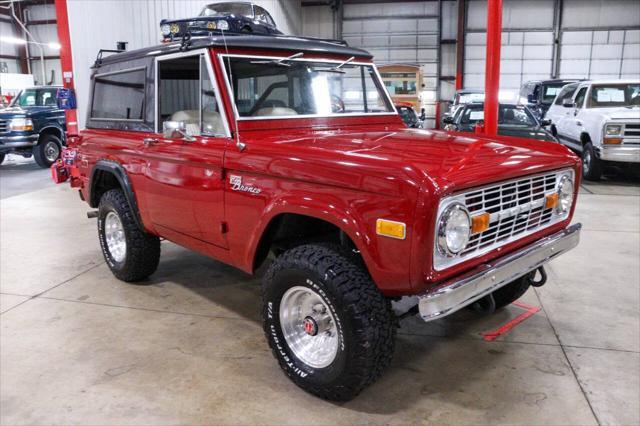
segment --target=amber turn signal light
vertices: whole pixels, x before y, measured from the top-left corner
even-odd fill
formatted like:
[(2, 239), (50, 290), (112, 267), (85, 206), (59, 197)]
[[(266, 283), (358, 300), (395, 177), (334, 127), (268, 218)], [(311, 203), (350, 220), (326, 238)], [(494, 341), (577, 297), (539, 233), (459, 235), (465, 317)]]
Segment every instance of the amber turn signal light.
[(558, 193), (552, 193), (554, 194), (550, 194), (545, 197), (545, 209), (549, 209), (554, 208), (557, 206), (559, 197)]
[(607, 137), (603, 139), (603, 143), (606, 144), (621, 144), (623, 139), (624, 138)]
[(490, 218), (490, 213), (483, 213), (472, 217), (472, 234), (475, 234), (483, 232), (489, 228)]
[(406, 235), (406, 225), (405, 223), (382, 219), (377, 219), (376, 224), (376, 232), (378, 235), (385, 236), (398, 239), (405, 239)]

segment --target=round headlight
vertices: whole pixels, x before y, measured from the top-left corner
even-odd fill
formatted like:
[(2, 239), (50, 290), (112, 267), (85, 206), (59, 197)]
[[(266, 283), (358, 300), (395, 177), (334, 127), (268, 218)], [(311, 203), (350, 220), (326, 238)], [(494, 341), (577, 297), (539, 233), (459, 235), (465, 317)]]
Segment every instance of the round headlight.
[(568, 212), (571, 207), (573, 202), (574, 192), (574, 183), (570, 177), (565, 175), (561, 179), (558, 185), (558, 203), (556, 208), (557, 214), (564, 214)]
[(171, 26), (168, 24), (165, 24), (161, 25), (161, 32), (164, 37), (169, 36), (171, 32)]
[(220, 20), (216, 22), (217, 26), (218, 29), (226, 31), (229, 30), (229, 24), (227, 21), (223, 20)]
[(456, 203), (446, 208), (440, 217), (438, 225), (438, 247), (443, 254), (451, 256), (460, 252), (467, 246), (471, 232), (471, 221), (470, 216), (466, 208), (462, 204)]

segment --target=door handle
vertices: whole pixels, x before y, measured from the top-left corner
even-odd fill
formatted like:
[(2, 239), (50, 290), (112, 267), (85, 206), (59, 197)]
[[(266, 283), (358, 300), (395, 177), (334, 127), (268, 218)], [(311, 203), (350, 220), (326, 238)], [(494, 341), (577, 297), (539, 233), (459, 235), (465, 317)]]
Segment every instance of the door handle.
[(576, 120), (576, 125), (578, 126), (582, 126), (582, 122), (578, 120)]
[(148, 147), (157, 143), (159, 143), (159, 139), (157, 138), (144, 138), (143, 141), (144, 146), (147, 147)]

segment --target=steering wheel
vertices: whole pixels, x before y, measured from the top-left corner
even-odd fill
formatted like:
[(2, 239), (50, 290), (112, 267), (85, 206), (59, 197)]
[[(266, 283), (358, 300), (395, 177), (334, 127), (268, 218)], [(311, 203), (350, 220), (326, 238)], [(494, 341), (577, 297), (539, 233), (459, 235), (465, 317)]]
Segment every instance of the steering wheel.
[(343, 99), (338, 96), (334, 94), (331, 94), (331, 108), (333, 113), (340, 113), (345, 112), (345, 105)]

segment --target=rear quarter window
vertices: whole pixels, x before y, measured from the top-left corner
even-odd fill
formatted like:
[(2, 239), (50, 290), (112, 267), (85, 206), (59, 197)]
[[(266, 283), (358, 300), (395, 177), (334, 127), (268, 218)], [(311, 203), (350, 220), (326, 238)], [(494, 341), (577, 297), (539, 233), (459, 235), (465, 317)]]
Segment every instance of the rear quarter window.
[(145, 84), (146, 68), (133, 69), (103, 74), (97, 74), (94, 79), (93, 99), (91, 109), (90, 118), (96, 120), (127, 121), (143, 121), (145, 114)]

